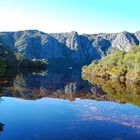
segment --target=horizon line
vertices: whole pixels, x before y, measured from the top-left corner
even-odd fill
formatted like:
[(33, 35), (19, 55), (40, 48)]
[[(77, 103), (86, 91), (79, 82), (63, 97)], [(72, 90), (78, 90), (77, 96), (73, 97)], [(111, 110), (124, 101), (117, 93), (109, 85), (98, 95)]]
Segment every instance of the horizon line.
[(78, 32), (76, 33), (81, 34), (114, 34), (126, 32), (131, 33), (135, 33), (140, 31), (140, 29), (133, 32), (124, 30), (123, 31), (113, 32), (95, 32), (89, 33), (83, 32), (85, 33), (79, 33), (78, 31), (74, 30), (69, 31), (55, 32), (48, 32), (37, 29), (20, 29), (18, 30), (14, 30), (4, 31), (0, 31), (1, 33), (10, 32), (16, 32), (29, 31), (37, 31), (50, 34), (64, 33)]

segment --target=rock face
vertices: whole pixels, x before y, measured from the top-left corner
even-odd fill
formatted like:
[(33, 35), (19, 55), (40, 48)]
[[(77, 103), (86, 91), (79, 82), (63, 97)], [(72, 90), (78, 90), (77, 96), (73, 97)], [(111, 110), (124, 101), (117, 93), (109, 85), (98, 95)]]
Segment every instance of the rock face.
[(140, 45), (140, 31), (137, 31), (135, 34), (135, 35), (137, 38), (139, 42)]
[(115, 34), (84, 34), (80, 35), (76, 32), (75, 31), (68, 33), (55, 33), (49, 34), (45, 33), (35, 30), (25, 30), (27, 31), (9, 32), (1, 32), (0, 35), (0, 43), (6, 50), (10, 50), (15, 56), (20, 53), (25, 57), (23, 58), (32, 59), (48, 59), (50, 63), (59, 64), (67, 64), (68, 66), (79, 65), (89, 64), (92, 60), (99, 59), (106, 53), (109, 47), (114, 47), (127, 51), (129, 47), (133, 44), (139, 45), (140, 39), (140, 32), (137, 32), (134, 34), (126, 32), (119, 33)]
[(139, 45), (139, 41), (137, 37), (133, 34), (131, 34), (127, 32), (123, 32), (118, 34), (117, 35), (115, 39), (112, 44), (112, 47), (115, 47), (122, 50), (127, 51), (132, 44), (137, 45)]

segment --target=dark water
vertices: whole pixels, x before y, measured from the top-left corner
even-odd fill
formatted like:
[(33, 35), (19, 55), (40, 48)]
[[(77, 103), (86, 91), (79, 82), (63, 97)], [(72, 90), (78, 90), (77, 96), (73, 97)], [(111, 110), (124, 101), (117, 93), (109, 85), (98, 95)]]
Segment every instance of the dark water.
[(140, 107), (129, 103), (125, 103), (117, 99), (111, 97), (107, 94), (99, 87), (90, 84), (89, 82), (82, 80), (80, 70), (60, 70), (58, 73), (52, 71), (39, 73), (9, 73), (4, 76), (0, 79), (0, 122), (0, 140), (140, 140)]

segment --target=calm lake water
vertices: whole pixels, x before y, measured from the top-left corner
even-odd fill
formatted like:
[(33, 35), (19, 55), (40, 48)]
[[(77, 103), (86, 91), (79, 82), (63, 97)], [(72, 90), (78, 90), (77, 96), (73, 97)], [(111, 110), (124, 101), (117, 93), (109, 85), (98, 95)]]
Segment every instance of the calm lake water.
[[(4, 76), (0, 78), (0, 140), (140, 140), (140, 107), (132, 104), (120, 101), (117, 97), (117, 99), (111, 97), (103, 91), (100, 87), (91, 84), (87, 81), (82, 80), (80, 70), (61, 70), (57, 73), (53, 71), (49, 70), (48, 72), (36, 73), (9, 73)], [(136, 99), (137, 103), (139, 101)]]

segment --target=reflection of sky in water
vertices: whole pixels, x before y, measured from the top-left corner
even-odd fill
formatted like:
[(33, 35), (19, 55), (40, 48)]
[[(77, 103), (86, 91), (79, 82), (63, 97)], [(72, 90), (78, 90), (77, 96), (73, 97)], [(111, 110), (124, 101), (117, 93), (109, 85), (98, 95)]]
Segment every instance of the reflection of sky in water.
[(89, 100), (85, 100), (83, 101), (77, 102), (76, 106), (78, 106), (75, 108), (79, 108), (80, 115), (79, 115), (81, 119), (86, 120), (101, 120), (114, 122), (128, 126), (134, 127), (140, 129), (140, 108), (129, 104), (121, 104), (113, 102), (100, 101), (100, 102)]
[(129, 104), (121, 104), (113, 102), (100, 101), (88, 100), (82, 100), (76, 99), (78, 100), (72, 102), (67, 100), (58, 99), (44, 98), (39, 100), (31, 101), (12, 98), (3, 97), (4, 100), (0, 103), (0, 122), (5, 123), (4, 131), (0, 133), (0, 139), (9, 140), (11, 139), (16, 140), (22, 139), (25, 140), (44, 140), (55, 139), (53, 140), (61, 139), (68, 140), (72, 139), (77, 140), (83, 139), (88, 140), (93, 140), (93, 138), (100, 140), (117, 140), (130, 139), (135, 140), (140, 139), (140, 108)]

